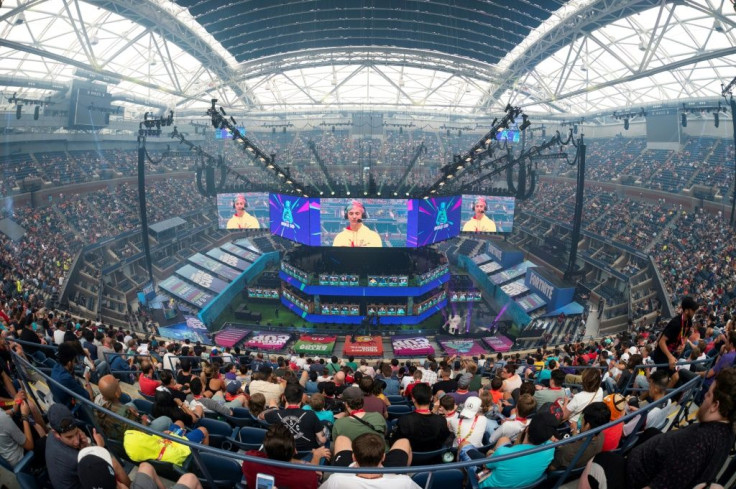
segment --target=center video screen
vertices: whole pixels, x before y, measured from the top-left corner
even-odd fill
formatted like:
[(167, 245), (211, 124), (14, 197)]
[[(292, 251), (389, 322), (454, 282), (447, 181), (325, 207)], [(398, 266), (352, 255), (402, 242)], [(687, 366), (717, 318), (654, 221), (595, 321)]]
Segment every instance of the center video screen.
[(236, 230), (251, 229), (269, 229), (269, 194), (264, 192), (240, 192), (238, 193), (225, 193), (217, 194), (216, 201), (217, 201), (218, 223), (220, 229)]
[(462, 195), (461, 230), (462, 233), (504, 233), (513, 231), (513, 225), (515, 206), (515, 197), (509, 197), (489, 196), (477, 195)]
[(272, 234), (300, 243), (315, 246), (320, 246), (319, 209), (320, 205), (319, 200), (289, 195), (275, 194), (270, 194), (269, 200), (270, 216), (270, 230)]
[(320, 208), (321, 232), (321, 246), (352, 247), (407, 247), (407, 223), (408, 201), (403, 199), (372, 199), (368, 198), (356, 199), (321, 199)]

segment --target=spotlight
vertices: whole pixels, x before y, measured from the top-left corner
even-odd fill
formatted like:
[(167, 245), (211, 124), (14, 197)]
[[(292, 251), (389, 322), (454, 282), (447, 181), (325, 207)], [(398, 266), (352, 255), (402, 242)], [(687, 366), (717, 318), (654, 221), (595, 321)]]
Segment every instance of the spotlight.
[(681, 126), (683, 127), (687, 127), (687, 117), (685, 113), (682, 113), (681, 116)]
[(522, 114), (522, 123), (519, 127), (519, 131), (523, 131), (531, 125), (531, 123), (528, 119), (528, 117), (526, 114)]
[(714, 112), (714, 124), (717, 129), (719, 126), (719, 114), (718, 112)]

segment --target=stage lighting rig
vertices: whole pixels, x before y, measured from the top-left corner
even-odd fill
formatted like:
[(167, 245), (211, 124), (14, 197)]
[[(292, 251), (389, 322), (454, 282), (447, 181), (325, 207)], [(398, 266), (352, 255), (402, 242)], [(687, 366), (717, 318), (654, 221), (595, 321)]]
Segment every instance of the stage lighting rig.
[[(274, 173), (277, 179), (286, 177), (286, 172), (275, 163), (275, 154), (268, 155), (247, 138), (237, 127), (237, 123), (233, 117), (228, 117), (224, 109), (216, 107), (217, 99), (211, 99), (211, 106), (206, 112), (210, 117), (213, 128), (227, 129), (232, 135), (233, 141), (239, 141), (242, 145), (243, 150), (247, 152), (252, 159), (259, 162), (266, 169)], [(284, 179), (285, 188), (284, 193), (297, 193), (306, 197), (309, 197), (302, 192), (307, 186), (292, 179)]]
[(522, 116), (522, 123), (519, 129), (523, 132), (531, 123), (526, 116), (522, 114), (522, 109), (507, 104), (505, 111), (505, 115), (500, 119), (494, 118), (490, 131), (477, 142), (465, 153), (461, 155), (455, 155), (452, 162), (441, 168), (442, 176), (424, 192), (423, 198), (435, 195), (447, 184), (450, 179), (457, 178), (462, 171), (472, 167), (478, 161), (490, 154), (490, 150), (492, 145), (496, 139), (496, 134), (503, 129), (507, 129), (510, 125), (514, 123), (517, 117)]
[(157, 137), (161, 135), (161, 128), (173, 125), (174, 115), (173, 111), (170, 111), (168, 116), (154, 117), (151, 112), (144, 112), (144, 121), (139, 124), (139, 136), (153, 136)]

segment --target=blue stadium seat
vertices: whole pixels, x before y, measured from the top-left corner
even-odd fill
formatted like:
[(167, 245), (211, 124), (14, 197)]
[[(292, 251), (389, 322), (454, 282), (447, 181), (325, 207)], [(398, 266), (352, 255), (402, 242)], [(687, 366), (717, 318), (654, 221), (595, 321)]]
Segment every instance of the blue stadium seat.
[[(213, 480), (215, 488), (220, 489), (245, 489), (241, 464), (235, 460), (204, 452), (200, 452), (198, 456), (200, 460)], [(190, 470), (198, 476), (203, 487), (212, 487), (204, 476), (203, 472), (196, 462), (190, 465)], [(186, 473), (186, 471), (180, 470), (180, 475)]]
[(414, 482), (425, 489), (462, 489), (465, 481), (465, 473), (459, 469), (448, 469), (444, 470), (438, 470), (432, 473), (431, 479), (429, 485), (427, 485), (427, 481), (429, 478), (429, 472), (420, 472), (415, 474), (411, 477)]
[(237, 427), (235, 430), (226, 422), (208, 418), (202, 418), (197, 422), (197, 427), (203, 427), (207, 429), (209, 433), (209, 445), (214, 447), (221, 448), (223, 442), (228, 438), (235, 437), (237, 434)]

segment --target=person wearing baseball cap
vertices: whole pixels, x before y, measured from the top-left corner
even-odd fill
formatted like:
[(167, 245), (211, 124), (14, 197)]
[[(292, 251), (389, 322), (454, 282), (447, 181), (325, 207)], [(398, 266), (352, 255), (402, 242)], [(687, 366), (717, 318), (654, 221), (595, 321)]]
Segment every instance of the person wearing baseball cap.
[(478, 396), (471, 396), (466, 399), (463, 408), (458, 417), (453, 417), (447, 418), (448, 427), (455, 435), (453, 446), (466, 450), (475, 447), (479, 447), (483, 445), (482, 441), (486, 431), (486, 427), (488, 419), (480, 412), (482, 401)]
[[(78, 426), (69, 408), (62, 404), (56, 403), (49, 408), (47, 413), (49, 424), (52, 430), (47, 438), (45, 454), (49, 478), (55, 489), (81, 489), (80, 472), (78, 465), (79, 454), (82, 449), (92, 446), (90, 441), (85, 434)], [(126, 487), (130, 487), (130, 480), (121, 465), (114, 457), (110, 457), (109, 463), (113, 470), (114, 477)], [(104, 450), (104, 438), (93, 428), (93, 436), (98, 448)]]

